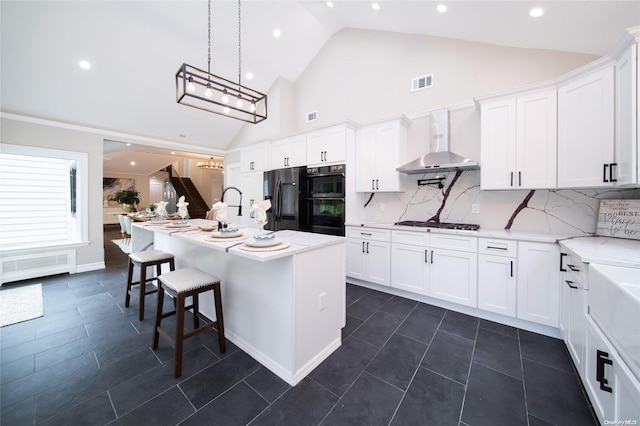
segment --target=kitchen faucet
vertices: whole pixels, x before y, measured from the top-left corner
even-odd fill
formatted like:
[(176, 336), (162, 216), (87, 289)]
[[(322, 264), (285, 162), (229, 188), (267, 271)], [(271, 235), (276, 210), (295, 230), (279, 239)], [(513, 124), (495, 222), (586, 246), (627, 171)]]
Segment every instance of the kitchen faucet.
[[(242, 193), (238, 188), (233, 186), (229, 186), (223, 190), (221, 197), (221, 202), (224, 202), (224, 196), (227, 191), (231, 189), (235, 190), (239, 193), (240, 197), (240, 201), (238, 206), (238, 216), (242, 216)], [(232, 207), (237, 207), (235, 206), (229, 206)]]

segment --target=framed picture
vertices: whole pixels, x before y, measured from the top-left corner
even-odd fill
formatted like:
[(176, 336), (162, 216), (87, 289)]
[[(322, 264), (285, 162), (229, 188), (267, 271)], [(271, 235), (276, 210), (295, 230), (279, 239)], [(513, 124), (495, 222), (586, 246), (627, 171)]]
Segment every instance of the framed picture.
[(121, 178), (103, 177), (103, 200), (106, 202), (113, 200), (114, 194), (121, 190), (135, 190), (135, 179), (127, 178)]

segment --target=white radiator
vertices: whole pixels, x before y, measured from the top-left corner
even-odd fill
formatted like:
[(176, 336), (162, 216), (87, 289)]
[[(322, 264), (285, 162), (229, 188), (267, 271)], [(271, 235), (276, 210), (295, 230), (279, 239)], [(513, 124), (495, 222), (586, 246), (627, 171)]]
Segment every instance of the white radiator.
[(63, 250), (5, 256), (0, 259), (0, 285), (9, 282), (63, 273), (67, 272), (72, 273), (76, 273), (76, 252), (74, 248), (70, 250)]

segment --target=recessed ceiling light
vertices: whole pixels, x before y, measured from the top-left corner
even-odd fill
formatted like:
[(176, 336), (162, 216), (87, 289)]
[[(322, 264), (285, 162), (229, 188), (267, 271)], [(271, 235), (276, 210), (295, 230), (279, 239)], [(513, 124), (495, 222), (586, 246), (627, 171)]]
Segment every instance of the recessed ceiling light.
[(247, 72), (245, 75), (246, 78), (250, 80), (251, 79), (253, 78), (253, 74), (251, 72)]
[(327, 7), (332, 8), (334, 7), (334, 3), (330, 1), (327, 1), (326, 3)]
[(529, 13), (531, 17), (540, 17), (544, 15), (544, 11), (543, 9), (539, 7), (534, 7), (536, 8), (532, 8)]
[(172, 151), (171, 154), (174, 155), (175, 155), (175, 151)]
[(78, 62), (80, 63), (79, 64), (80, 68), (87, 70), (91, 68), (91, 64), (87, 61), (86, 60), (82, 60)]
[(376, 11), (380, 9), (380, 5), (377, 3), (372, 3), (371, 7), (375, 10), (376, 10)]
[(447, 6), (443, 4), (441, 4), (436, 7), (436, 10), (441, 13), (445, 13), (447, 10)]
[(279, 29), (275, 29), (273, 32), (273, 36), (277, 38), (281, 36), (281, 31)]
[(127, 143), (126, 146), (131, 146), (131, 143)]
[(131, 161), (130, 164), (131, 166), (135, 166), (136, 165), (135, 161)]

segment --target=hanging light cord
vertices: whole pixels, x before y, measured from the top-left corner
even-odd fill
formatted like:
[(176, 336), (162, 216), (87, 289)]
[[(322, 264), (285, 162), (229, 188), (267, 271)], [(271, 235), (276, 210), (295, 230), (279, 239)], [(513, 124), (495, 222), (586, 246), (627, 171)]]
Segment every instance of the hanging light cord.
[[(209, 0), (208, 3), (208, 61), (207, 59), (208, 67), (208, 75), (210, 76), (211, 72), (210, 70), (211, 56), (211, 0)], [(208, 79), (209, 83), (210, 82), (210, 78), (209, 76)]]
[(241, 0), (238, 0), (238, 55), (238, 79), (239, 91), (240, 93), (241, 79)]

